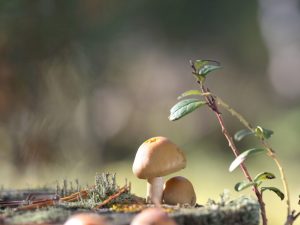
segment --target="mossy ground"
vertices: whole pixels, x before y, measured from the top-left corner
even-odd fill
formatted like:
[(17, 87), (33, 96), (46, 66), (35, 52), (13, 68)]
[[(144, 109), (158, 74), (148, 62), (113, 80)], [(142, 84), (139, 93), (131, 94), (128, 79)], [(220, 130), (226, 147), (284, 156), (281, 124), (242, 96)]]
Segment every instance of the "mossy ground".
[[(105, 173), (101, 174), (97, 174), (95, 178), (95, 183), (92, 187), (87, 187), (89, 193), (87, 198), (79, 198), (79, 200), (74, 202), (63, 202), (57, 201), (57, 204), (51, 206), (30, 210), (20, 210), (20, 208), (13, 208), (3, 207), (0, 211), (0, 224), (39, 224), (43, 223), (56, 224), (63, 224), (71, 214), (82, 212), (96, 212), (108, 218), (112, 224), (119, 225), (129, 224), (135, 214), (147, 207), (153, 207), (153, 205), (148, 205), (140, 198), (130, 193), (130, 188), (125, 192), (108, 202), (103, 208), (97, 209), (95, 207), (116, 193), (120, 188), (116, 183), (114, 174)], [(232, 224), (241, 225), (259, 225), (259, 206), (255, 200), (247, 197), (241, 197), (232, 201), (226, 193), (221, 195), (221, 199), (217, 202), (211, 200), (204, 206), (195, 205), (197, 207), (179, 206), (169, 206), (163, 205), (164, 210), (170, 214), (180, 225), (186, 224), (195, 225), (215, 225), (219, 224), (226, 225)], [(36, 190), (30, 190), (30, 192), (36, 192), (55, 193), (62, 197), (80, 189), (79, 183), (75, 181), (76, 187), (68, 186), (65, 180), (61, 189), (58, 184), (56, 190), (47, 188)], [(24, 196), (21, 191), (8, 191), (2, 190), (0, 193), (0, 199), (19, 200), (23, 200)], [(127, 183), (125, 186), (130, 187)]]

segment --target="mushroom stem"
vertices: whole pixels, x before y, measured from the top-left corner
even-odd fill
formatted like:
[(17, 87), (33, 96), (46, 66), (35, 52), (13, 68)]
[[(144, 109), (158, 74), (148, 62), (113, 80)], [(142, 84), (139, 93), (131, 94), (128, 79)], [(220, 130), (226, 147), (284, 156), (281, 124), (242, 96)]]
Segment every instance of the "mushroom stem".
[(163, 184), (164, 186), (163, 178), (161, 177), (156, 177), (152, 178), (148, 178), (147, 181), (147, 203), (153, 203), (157, 205), (161, 204), (163, 191)]

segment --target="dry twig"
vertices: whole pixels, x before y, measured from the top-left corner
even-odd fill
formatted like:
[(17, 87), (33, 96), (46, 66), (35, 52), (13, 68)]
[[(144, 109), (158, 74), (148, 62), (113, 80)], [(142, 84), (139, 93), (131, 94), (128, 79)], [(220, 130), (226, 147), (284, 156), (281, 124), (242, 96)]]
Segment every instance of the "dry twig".
[(114, 194), (108, 197), (108, 198), (98, 205), (93, 208), (97, 209), (101, 208), (106, 205), (110, 202), (118, 197), (122, 194), (129, 191), (129, 187), (126, 185), (121, 188)]
[(59, 200), (66, 202), (70, 202), (77, 201), (81, 199), (84, 199), (88, 197), (88, 191), (86, 190), (82, 190), (78, 192), (77, 192), (65, 197), (64, 197)]

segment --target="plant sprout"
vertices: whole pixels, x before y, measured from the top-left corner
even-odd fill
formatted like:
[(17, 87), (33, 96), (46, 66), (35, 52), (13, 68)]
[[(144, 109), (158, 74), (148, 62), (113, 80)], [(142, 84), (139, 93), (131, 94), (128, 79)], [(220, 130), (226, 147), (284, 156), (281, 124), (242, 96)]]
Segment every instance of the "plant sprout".
[[(266, 215), (265, 204), (263, 198), (263, 193), (267, 190), (274, 192), (281, 200), (286, 199), (287, 216), (285, 221), (285, 225), (292, 225), (300, 214), (300, 212), (296, 213), (296, 210), (291, 210), (290, 197), (287, 180), (284, 170), (279, 161), (275, 152), (271, 147), (266, 140), (270, 138), (274, 132), (261, 126), (257, 126), (253, 127), (243, 116), (232, 108), (219, 97), (212, 92), (204, 85), (208, 74), (213, 71), (221, 69), (221, 66), (219, 62), (211, 60), (196, 60), (190, 62), (196, 82), (199, 84), (199, 90), (189, 90), (181, 94), (178, 98), (179, 102), (170, 109), (170, 113), (169, 120), (175, 121), (194, 111), (202, 106), (208, 106), (212, 112), (216, 115), (219, 124), (220, 124), (222, 132), (228, 142), (229, 146), (235, 157), (229, 168), (230, 172), (234, 171), (239, 166), (247, 180), (245, 180), (237, 183), (234, 188), (237, 191), (241, 191), (247, 188), (252, 187), (260, 206), (263, 225), (268, 225), (268, 220)], [(275, 179), (275, 174), (268, 172), (262, 172), (257, 174), (253, 179), (244, 163), (249, 157), (258, 155), (259, 154), (264, 154), (273, 159), (279, 170), (284, 191), (284, 193), (276, 187), (270, 187), (262, 186), (265, 180)], [(221, 113), (219, 110), (219, 106), (230, 112), (232, 116), (236, 117), (245, 127), (245, 129), (238, 131), (232, 138), (226, 127)], [(260, 140), (261, 147), (257, 148), (251, 148), (240, 153), (234, 141), (240, 141), (251, 134)], [(201, 98), (185, 98), (191, 96), (197, 96)]]

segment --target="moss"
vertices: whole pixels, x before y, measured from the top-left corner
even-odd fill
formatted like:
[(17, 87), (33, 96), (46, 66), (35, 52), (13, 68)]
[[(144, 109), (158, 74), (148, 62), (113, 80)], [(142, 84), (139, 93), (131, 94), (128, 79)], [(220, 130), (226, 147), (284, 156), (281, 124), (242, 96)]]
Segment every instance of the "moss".
[[(88, 192), (88, 198), (80, 198), (80, 200), (75, 202), (58, 202), (55, 206), (29, 211), (20, 211), (9, 208), (0, 208), (0, 215), (6, 218), (9, 223), (30, 223), (51, 222), (64, 221), (72, 212), (89, 211), (117, 192), (120, 188), (116, 182), (116, 174), (106, 173), (102, 173), (100, 174), (96, 174), (95, 179), (95, 184), (86, 188)], [(9, 201), (16, 200), (22, 205), (31, 202), (27, 197), (38, 193), (43, 195), (44, 198), (51, 198), (57, 194), (61, 197), (67, 196), (82, 189), (77, 179), (75, 182), (75, 188), (72, 182), (68, 182), (65, 178), (60, 186), (58, 182), (56, 188), (44, 188), (15, 191), (2, 189), (0, 193), (0, 199)], [(104, 207), (108, 208), (114, 204), (127, 204), (141, 202), (141, 198), (131, 194), (129, 190), (111, 201)], [(125, 184), (128, 188), (127, 180)]]
[(95, 179), (95, 185), (92, 187), (88, 189), (90, 200), (92, 200), (95, 204), (99, 204), (100, 203), (116, 192), (117, 192), (119, 188), (116, 183), (116, 174), (106, 173), (102, 173), (100, 174), (96, 174)]
[[(170, 216), (174, 218), (179, 225), (225, 225), (259, 225), (259, 206), (255, 200), (247, 197), (242, 197), (237, 199), (229, 201), (224, 204), (219, 202), (217, 203), (210, 201), (209, 204), (203, 207), (196, 208), (192, 207), (186, 208), (176, 206), (167, 210), (170, 212)], [(34, 211), (16, 212), (7, 209), (6, 216), (8, 216), (7, 222), (10, 224), (46, 223), (63, 223), (72, 213), (84, 212), (91, 211), (87, 208), (85, 209), (79, 207), (74, 203), (67, 206), (58, 206), (35, 210)], [(136, 212), (148, 206), (137, 205), (133, 207), (132, 205), (123, 206), (119, 205), (114, 205), (111, 209), (101, 210), (97, 210), (98, 213), (107, 217), (113, 224), (117, 225), (121, 224), (124, 225), (129, 224), (135, 214), (130, 212)], [(130, 210), (124, 210), (128, 213), (120, 213), (120, 207), (128, 207)]]
[(178, 212), (173, 213), (172, 216), (180, 225), (190, 224), (197, 225), (233, 225), (231, 224), (240, 225), (258, 225), (259, 223), (260, 210), (259, 205), (256, 200), (248, 197), (241, 197), (234, 200), (221, 201), (217, 203), (213, 201), (209, 201), (207, 205), (198, 209), (182, 209)]
[[(167, 212), (176, 220), (179, 225), (233, 225), (259, 225), (259, 206), (257, 202), (251, 198), (247, 197), (242, 197), (232, 200), (226, 191), (219, 196), (221, 197), (219, 201), (209, 200), (205, 206), (190, 207), (182, 206), (164, 206)], [(102, 202), (110, 196), (114, 194), (120, 189), (116, 182), (116, 174), (103, 173), (105, 174), (97, 174), (95, 178), (95, 184), (88, 189), (89, 195), (87, 199), (81, 199), (75, 202), (59, 202), (56, 206), (29, 211), (18, 211), (8, 208), (0, 210), (0, 218), (2, 214), (8, 224), (46, 223), (63, 223), (70, 215), (74, 213), (91, 211), (96, 205)], [(144, 199), (138, 197), (132, 194), (129, 191), (122, 194), (107, 204), (105, 209), (95, 210), (100, 214), (106, 216), (113, 224), (117, 225), (121, 224), (124, 225), (129, 224), (133, 217), (141, 210), (147, 207), (153, 207), (145, 204)], [(57, 188), (58, 192), (69, 193), (71, 188), (73, 192), (79, 190), (79, 183), (75, 189), (70, 185), (65, 180), (62, 188)], [(22, 196), (19, 192), (10, 192), (9, 197), (11, 199)], [(19, 198), (18, 200), (23, 200)]]
[[(58, 204), (68, 208), (88, 208), (90, 209), (99, 204), (118, 191), (120, 187), (116, 184), (116, 174), (108, 173), (97, 173), (95, 176), (95, 184), (91, 186), (88, 186), (84, 189), (88, 191), (88, 198), (80, 200), (76, 202), (62, 202)], [(0, 192), (0, 199), (10, 201), (16, 200), (20, 202), (20, 205), (27, 202), (29, 196), (39, 195), (45, 198), (51, 198), (58, 194), (61, 198), (70, 195), (83, 189), (78, 180), (76, 179), (74, 183), (65, 179), (64, 179), (62, 183), (57, 182), (56, 188), (51, 188), (49, 187), (33, 189), (21, 190), (5, 190), (2, 188)], [(133, 203), (137, 201), (137, 197), (135, 195), (131, 194), (129, 190), (110, 202), (107, 207), (117, 203)], [(127, 181), (126, 180), (125, 184), (128, 188)], [(73, 185), (75, 182), (75, 186)], [(0, 207), (1, 209), (1, 202)]]
[(71, 215), (71, 210), (60, 207), (51, 207), (49, 208), (36, 210), (34, 211), (19, 212), (17, 213), (6, 221), (10, 224), (18, 224), (39, 223), (56, 223), (64, 221)]

